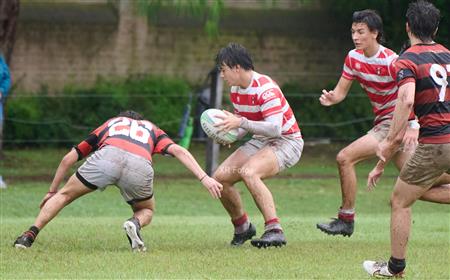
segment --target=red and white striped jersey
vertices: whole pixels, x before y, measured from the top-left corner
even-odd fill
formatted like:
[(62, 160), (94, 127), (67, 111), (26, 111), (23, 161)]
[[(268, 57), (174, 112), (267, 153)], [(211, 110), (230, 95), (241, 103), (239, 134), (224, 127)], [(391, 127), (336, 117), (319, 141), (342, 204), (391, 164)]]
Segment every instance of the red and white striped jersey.
[(345, 79), (352, 80), (356, 79), (360, 83), (361, 87), (365, 90), (369, 98), (375, 115), (374, 125), (386, 119), (392, 119), (397, 97), (398, 87), (396, 81), (396, 73), (394, 63), (398, 56), (395, 52), (381, 45), (378, 51), (373, 57), (366, 57), (362, 50), (351, 50), (346, 57), (343, 69), (342, 75)]
[(283, 113), (282, 134), (285, 135), (297, 134), (301, 138), (300, 130), (293, 112), (279, 87), (269, 76), (263, 75), (253, 71), (252, 80), (248, 88), (242, 88), (238, 86), (231, 87), (230, 98), (235, 110), (234, 112), (239, 115), (253, 121), (263, 121), (270, 116), (279, 113)]

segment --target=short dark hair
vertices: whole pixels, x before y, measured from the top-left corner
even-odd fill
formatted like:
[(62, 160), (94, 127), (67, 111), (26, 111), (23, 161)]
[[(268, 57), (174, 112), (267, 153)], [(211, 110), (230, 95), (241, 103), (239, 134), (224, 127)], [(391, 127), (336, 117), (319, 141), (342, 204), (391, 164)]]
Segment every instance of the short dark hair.
[(410, 29), (413, 35), (414, 35), (423, 41), (431, 41), (435, 38), (435, 33), (439, 25), (440, 17), (440, 11), (432, 3), (422, 0), (410, 3), (408, 9), (406, 13), (406, 19)]
[(143, 116), (141, 114), (131, 110), (125, 110), (127, 111), (123, 111), (118, 114), (117, 117), (125, 117), (130, 118), (136, 120), (144, 120)]
[(383, 23), (381, 18), (377, 11), (369, 9), (364, 9), (366, 10), (356, 11), (354, 12), (352, 18), (352, 22), (355, 23), (365, 23), (368, 27), (371, 32), (376, 31), (378, 32), (377, 38), (376, 38), (378, 43), (382, 43), (384, 42), (384, 38)]
[(248, 70), (254, 70), (253, 62), (251, 56), (245, 47), (237, 43), (229, 43), (226, 47), (222, 48), (218, 53), (215, 60), (217, 65), (219, 68), (224, 64), (231, 68), (240, 65), (243, 69)]

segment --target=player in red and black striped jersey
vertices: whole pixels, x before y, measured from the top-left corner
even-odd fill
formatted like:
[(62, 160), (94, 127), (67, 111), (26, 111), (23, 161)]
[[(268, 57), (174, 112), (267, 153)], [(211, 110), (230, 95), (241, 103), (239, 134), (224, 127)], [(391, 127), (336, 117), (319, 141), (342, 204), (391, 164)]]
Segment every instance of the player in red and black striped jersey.
[[(435, 188), (431, 187), (445, 174), (450, 174), (450, 54), (449, 50), (433, 41), (439, 25), (440, 11), (431, 3), (420, 0), (410, 4), (406, 16), (407, 20), (406, 29), (412, 45), (399, 58), (396, 64), (399, 89), (398, 99), (394, 114), (393, 123), (387, 137), (379, 146), (378, 156), (380, 160), (369, 176), (370, 185), (374, 185), (381, 175), (385, 164), (392, 156), (399, 146), (407, 124), (408, 114), (412, 107), (420, 122), (419, 144), (413, 155), (404, 165), (395, 186), (391, 199), (391, 256), (388, 264), (371, 261), (365, 261), (363, 265), (367, 272), (374, 276), (394, 277), (403, 275), (406, 264), (406, 248), (409, 238), (411, 223), (411, 207), (417, 199)], [(437, 188), (436, 194), (448, 199), (450, 195), (450, 188), (442, 186)]]
[[(32, 227), (17, 238), (13, 245), (17, 248), (27, 248), (31, 246), (40, 230), (54, 218), (61, 209), (74, 200), (83, 195), (98, 189), (102, 190), (111, 185), (117, 185), (123, 197), (130, 205), (134, 213), (132, 218), (126, 221), (123, 225), (132, 249), (142, 251), (147, 250), (140, 235), (140, 229), (151, 222), (154, 207), (152, 155), (156, 153), (171, 155), (175, 157), (193, 173), (210, 193), (213, 198), (221, 198), (222, 185), (206, 174), (191, 154), (187, 150), (173, 142), (165, 132), (152, 123), (143, 119), (141, 115), (133, 111), (126, 111), (109, 120), (97, 128), (85, 139), (64, 156), (57, 170), (49, 191), (45, 196), (40, 205), (41, 210)], [(60, 191), (58, 188), (68, 170), (79, 160), (88, 156), (90, 155)]]
[(397, 62), (399, 86), (409, 83), (415, 83), (415, 90), (414, 111), (419, 120), (421, 127), (419, 135), (419, 143), (434, 144), (450, 143), (450, 126), (447, 121), (450, 117), (450, 90), (449, 86), (450, 74), (450, 51), (441, 45), (436, 43), (431, 44), (417, 44), (412, 46), (399, 58)]

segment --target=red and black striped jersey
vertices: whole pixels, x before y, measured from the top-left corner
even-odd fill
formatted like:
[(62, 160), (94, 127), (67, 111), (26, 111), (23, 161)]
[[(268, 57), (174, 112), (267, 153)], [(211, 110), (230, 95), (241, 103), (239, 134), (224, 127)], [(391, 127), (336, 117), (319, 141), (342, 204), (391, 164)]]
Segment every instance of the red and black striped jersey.
[(151, 161), (153, 153), (167, 154), (167, 148), (174, 143), (165, 132), (147, 120), (136, 120), (125, 117), (116, 117), (107, 121), (96, 129), (83, 141), (74, 147), (79, 155), (79, 160), (85, 157), (91, 153), (107, 145), (111, 145), (143, 157)]
[(419, 142), (433, 144), (450, 143), (450, 51), (440, 44), (433, 44), (419, 44), (411, 47), (399, 57), (396, 63), (397, 73), (397, 79), (399, 87), (407, 83), (411, 82), (415, 83), (415, 92), (414, 111), (419, 120), (420, 126)]

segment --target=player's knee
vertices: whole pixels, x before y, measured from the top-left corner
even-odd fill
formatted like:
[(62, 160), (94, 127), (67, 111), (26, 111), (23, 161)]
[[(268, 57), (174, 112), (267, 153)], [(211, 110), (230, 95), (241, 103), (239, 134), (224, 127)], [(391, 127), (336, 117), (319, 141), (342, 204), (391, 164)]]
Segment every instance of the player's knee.
[(340, 165), (346, 165), (350, 164), (351, 160), (349, 153), (344, 149), (339, 152), (336, 157), (336, 162)]
[(255, 169), (254, 169), (247, 165), (244, 165), (239, 171), (239, 173), (242, 178), (245, 182), (248, 182), (255, 179), (256, 178), (258, 178), (258, 174), (256, 173)]
[(232, 180), (230, 180), (232, 173), (231, 175), (231, 171), (226, 168), (219, 168), (213, 173), (212, 178), (213, 178), (217, 181), (223, 184), (224, 186)]
[(63, 190), (61, 191), (55, 195), (55, 198), (59, 201), (64, 205), (66, 205), (73, 201), (75, 198), (73, 194), (69, 191), (68, 191)]
[(390, 201), (390, 205), (392, 210), (401, 209), (401, 208), (405, 208), (407, 207), (404, 202), (399, 195), (394, 192), (391, 196)]

